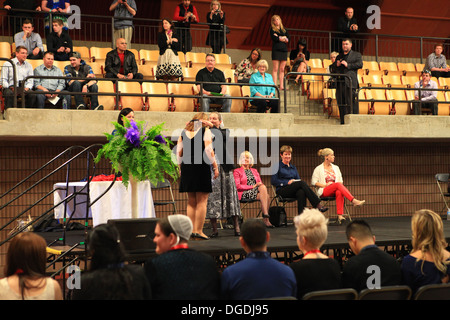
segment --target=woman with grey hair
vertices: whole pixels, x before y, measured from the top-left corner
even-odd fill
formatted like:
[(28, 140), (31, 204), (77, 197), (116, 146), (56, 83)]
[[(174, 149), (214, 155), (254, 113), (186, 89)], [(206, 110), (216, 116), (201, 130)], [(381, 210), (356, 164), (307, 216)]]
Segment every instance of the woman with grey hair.
[(289, 266), (293, 269), (297, 282), (297, 298), (300, 299), (307, 293), (312, 291), (338, 289), (341, 288), (341, 272), (340, 267), (337, 261), (328, 257), (319, 250), (327, 238), (328, 231), (327, 227), (328, 219), (317, 209), (305, 209), (301, 215), (294, 217), (294, 224), (296, 228), (297, 240), (297, 245), (303, 254), (303, 258), (298, 262), (293, 263)]
[(324, 162), (316, 167), (312, 176), (311, 184), (316, 187), (316, 192), (319, 197), (335, 197), (337, 209), (338, 221), (340, 224), (346, 218), (343, 216), (344, 210), (344, 202), (346, 197), (355, 206), (361, 206), (365, 203), (365, 199), (361, 201), (355, 198), (343, 184), (343, 180), (341, 172), (338, 166), (334, 164), (335, 156), (333, 150), (329, 148), (319, 149), (318, 154)]
[[(251, 76), (249, 83), (252, 84), (275, 85), (272, 76), (267, 72), (268, 68), (268, 64), (266, 60), (262, 59), (263, 60), (259, 60), (256, 66), (258, 71)], [(255, 100), (251, 100), (250, 103), (257, 107), (257, 113), (265, 113), (269, 108), (271, 113), (279, 113), (279, 99), (275, 100), (268, 100), (259, 99)], [(250, 86), (251, 97), (255, 97), (272, 98), (276, 96), (276, 92), (275, 87), (265, 86)]]

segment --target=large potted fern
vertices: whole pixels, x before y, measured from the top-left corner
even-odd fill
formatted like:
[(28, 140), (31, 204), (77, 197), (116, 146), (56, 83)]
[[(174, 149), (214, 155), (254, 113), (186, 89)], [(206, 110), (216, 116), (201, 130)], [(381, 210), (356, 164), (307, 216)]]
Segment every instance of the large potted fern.
[(179, 175), (176, 157), (170, 148), (171, 142), (161, 133), (164, 125), (164, 123), (157, 125), (145, 132), (146, 124), (142, 121), (130, 121), (124, 117), (124, 125), (122, 126), (117, 122), (113, 122), (115, 129), (112, 134), (104, 133), (108, 140), (98, 152), (94, 162), (98, 163), (103, 157), (110, 161), (114, 172), (122, 174), (122, 183), (127, 187), (131, 183), (131, 200), (132, 206), (131, 210), (133, 219), (138, 217), (137, 206), (137, 182), (148, 180), (153, 184), (157, 184), (158, 181), (163, 181), (166, 174), (176, 181)]

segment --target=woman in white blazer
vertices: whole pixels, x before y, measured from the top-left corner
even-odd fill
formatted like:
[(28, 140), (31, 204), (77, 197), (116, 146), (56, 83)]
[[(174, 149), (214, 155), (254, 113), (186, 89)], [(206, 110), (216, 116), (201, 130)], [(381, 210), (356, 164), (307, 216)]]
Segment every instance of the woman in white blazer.
[(333, 164), (335, 157), (333, 150), (329, 148), (318, 150), (318, 154), (324, 162), (316, 167), (312, 176), (311, 184), (316, 187), (316, 192), (319, 197), (326, 197), (333, 196), (336, 198), (336, 202), (338, 218), (338, 222), (341, 223), (345, 219), (343, 215), (344, 211), (344, 202), (346, 198), (356, 206), (360, 206), (364, 204), (366, 200), (357, 200), (343, 184), (342, 174), (338, 166)]

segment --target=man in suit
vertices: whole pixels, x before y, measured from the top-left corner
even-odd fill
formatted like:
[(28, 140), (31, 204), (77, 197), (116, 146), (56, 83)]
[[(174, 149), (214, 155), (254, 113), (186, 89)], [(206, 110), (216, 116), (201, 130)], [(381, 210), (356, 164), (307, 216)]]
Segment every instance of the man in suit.
[[(341, 124), (344, 124), (344, 118), (347, 113), (359, 114), (359, 107), (355, 100), (356, 100), (356, 92), (359, 87), (357, 74), (357, 70), (363, 67), (362, 57), (360, 53), (352, 50), (352, 42), (349, 38), (342, 41), (342, 52), (337, 57), (333, 65), (336, 69), (337, 73), (350, 76), (350, 80), (348, 77), (339, 77), (337, 84), (336, 97), (339, 108)], [(353, 106), (353, 110), (351, 110), (351, 106)]]
[(346, 233), (349, 245), (356, 256), (351, 257), (345, 264), (343, 268), (343, 288), (352, 288), (359, 292), (365, 289), (374, 289), (374, 286), (380, 285), (380, 287), (397, 285), (401, 285), (401, 272), (400, 265), (395, 258), (382, 250), (375, 244), (375, 237), (372, 232), (370, 226), (363, 220), (354, 220), (346, 227)]

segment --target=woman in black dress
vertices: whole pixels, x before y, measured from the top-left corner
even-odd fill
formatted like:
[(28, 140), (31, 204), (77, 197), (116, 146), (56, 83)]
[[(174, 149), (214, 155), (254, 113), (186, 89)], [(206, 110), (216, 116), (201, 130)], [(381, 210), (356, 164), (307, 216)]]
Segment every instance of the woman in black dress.
[[(202, 122), (208, 119), (205, 113), (201, 112), (196, 114), (190, 122), (186, 126), (178, 140), (177, 149), (177, 157), (181, 172), (179, 192), (187, 192), (188, 196), (187, 215), (191, 220), (193, 224), (193, 237), (206, 240), (209, 239), (203, 232), (203, 227), (206, 215), (208, 197), (210, 192), (212, 192), (212, 178), (216, 179), (219, 175), (219, 171), (212, 146), (212, 137), (210, 129), (207, 126), (209, 122)], [(211, 163), (213, 168), (214, 176), (211, 178)]]
[(273, 70), (272, 74), (275, 85), (277, 85), (277, 80), (279, 80), (279, 85), (281, 90), (284, 90), (283, 83), (284, 71), (286, 64), (288, 53), (288, 45), (290, 38), (289, 32), (284, 28), (280, 16), (274, 15), (271, 19), (271, 24), (270, 33), (272, 41), (272, 52)]
[(156, 79), (172, 80), (183, 77), (180, 61), (178, 55), (179, 48), (178, 35), (175, 31), (173, 25), (171, 21), (167, 19), (162, 19), (162, 30), (158, 34), (158, 45), (160, 53), (157, 64), (156, 73)]
[(223, 31), (225, 20), (225, 13), (222, 11), (220, 2), (216, 0), (213, 0), (210, 5), (210, 12), (208, 12), (206, 16), (206, 20), (209, 25), (210, 30), (207, 37), (206, 41), (206, 45), (210, 45), (212, 49), (212, 53), (216, 54), (220, 54), (222, 49), (224, 46), (224, 36)]

